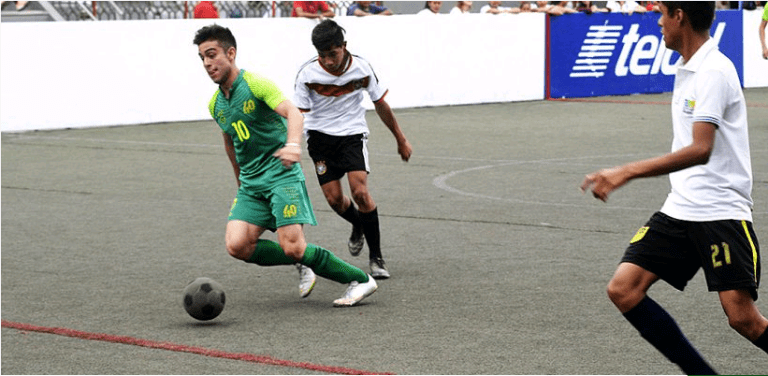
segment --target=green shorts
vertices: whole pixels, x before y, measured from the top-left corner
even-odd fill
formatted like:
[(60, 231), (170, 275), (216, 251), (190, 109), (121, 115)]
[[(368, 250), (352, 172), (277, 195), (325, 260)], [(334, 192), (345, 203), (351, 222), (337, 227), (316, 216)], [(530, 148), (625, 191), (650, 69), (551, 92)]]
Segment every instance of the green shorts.
[(228, 220), (240, 220), (271, 230), (275, 230), (280, 227), (293, 224), (305, 224), (316, 225), (317, 223), (304, 181), (283, 184), (269, 191), (253, 192), (240, 188), (230, 210)]

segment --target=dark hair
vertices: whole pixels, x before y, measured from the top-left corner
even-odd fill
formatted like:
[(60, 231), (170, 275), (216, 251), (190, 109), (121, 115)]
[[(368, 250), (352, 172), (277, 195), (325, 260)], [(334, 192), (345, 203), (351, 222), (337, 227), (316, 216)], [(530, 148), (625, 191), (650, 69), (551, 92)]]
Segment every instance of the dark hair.
[(203, 27), (196, 32), (193, 43), (198, 46), (203, 43), (210, 40), (218, 41), (226, 52), (231, 47), (237, 48), (236, 41), (232, 33), (228, 28), (214, 24), (212, 25)]
[(335, 47), (343, 46), (345, 29), (340, 26), (333, 20), (326, 19), (318, 24), (312, 31), (312, 43), (318, 51), (327, 51)]
[(675, 10), (680, 9), (684, 12), (689, 20), (694, 31), (700, 31), (709, 30), (715, 18), (715, 2), (691, 1), (661, 1), (668, 8), (667, 15), (671, 15)]

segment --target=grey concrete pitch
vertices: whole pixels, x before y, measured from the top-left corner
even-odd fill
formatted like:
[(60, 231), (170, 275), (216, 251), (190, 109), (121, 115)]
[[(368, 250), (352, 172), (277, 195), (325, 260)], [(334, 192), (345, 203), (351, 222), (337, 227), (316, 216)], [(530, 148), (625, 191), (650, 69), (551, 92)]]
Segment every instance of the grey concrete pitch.
[[(346, 287), (323, 279), (307, 300), (297, 298), (297, 272), (291, 267), (262, 268), (231, 259), (222, 247), (226, 217), (236, 186), (216, 125), (211, 122), (175, 123), (91, 129), (2, 134), (2, 320), (115, 335), (369, 371), (409, 374), (674, 374), (680, 372), (641, 338), (605, 297), (604, 289), (629, 238), (662, 203), (669, 188), (666, 177), (634, 181), (613, 194), (606, 205), (577, 190), (583, 176), (593, 170), (667, 152), (671, 141), (671, 121), (668, 94), (603, 98), (634, 103), (534, 102), (397, 110), (396, 115), (415, 149), (410, 163), (400, 162), (394, 141), (374, 113), (369, 111), (372, 193), (380, 209), (383, 251), (394, 278), (380, 282), (380, 290), (358, 307), (339, 309), (330, 304)], [(2, 328), (2, 372), (8, 374), (301, 374), (316, 372)], [(730, 329), (715, 294), (707, 292), (703, 277), (698, 274), (683, 294), (660, 282), (650, 294), (670, 311), (690, 339), (721, 373), (758, 374), (768, 369), (768, 356)], [(760, 239), (768, 237), (768, 89), (747, 89), (754, 175), (755, 226)], [(345, 249), (349, 226), (327, 208), (307, 157), (302, 162), (320, 226), (306, 228), (308, 240), (367, 270), (366, 255), (353, 259)], [(214, 278), (226, 287), (229, 301), (222, 315), (209, 324), (199, 324), (181, 308), (181, 290), (199, 275)], [(768, 314), (765, 297), (757, 305)]]

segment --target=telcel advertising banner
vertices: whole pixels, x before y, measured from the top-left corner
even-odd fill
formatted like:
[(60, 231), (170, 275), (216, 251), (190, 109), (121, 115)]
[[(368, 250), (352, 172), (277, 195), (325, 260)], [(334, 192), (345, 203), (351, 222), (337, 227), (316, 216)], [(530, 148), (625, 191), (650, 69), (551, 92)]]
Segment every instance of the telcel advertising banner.
[[(608, 13), (584, 14), (572, 14), (550, 18), (549, 77), (551, 98), (562, 98), (649, 93), (671, 92), (674, 84), (675, 66), (680, 57), (679, 53), (666, 49), (658, 22), (660, 13), (650, 13), (629, 15)], [(717, 11), (715, 20), (710, 30), (712, 37), (717, 41), (719, 48), (734, 63), (743, 86), (743, 35), (741, 11)]]

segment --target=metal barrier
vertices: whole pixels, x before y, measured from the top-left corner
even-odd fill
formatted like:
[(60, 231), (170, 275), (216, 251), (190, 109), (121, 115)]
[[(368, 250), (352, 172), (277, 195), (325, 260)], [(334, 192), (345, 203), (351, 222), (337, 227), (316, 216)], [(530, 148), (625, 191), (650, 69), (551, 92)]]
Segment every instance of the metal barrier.
[[(193, 18), (193, 10), (198, 1), (50, 1), (41, 3), (54, 20), (74, 21), (101, 20), (137, 20), (160, 19), (178, 19)], [(292, 1), (222, 1), (215, 3), (221, 18), (251, 18), (274, 17), (290, 17), (292, 10)], [(354, 1), (329, 1), (328, 3), (337, 15), (346, 15), (347, 9)]]

